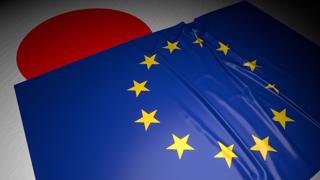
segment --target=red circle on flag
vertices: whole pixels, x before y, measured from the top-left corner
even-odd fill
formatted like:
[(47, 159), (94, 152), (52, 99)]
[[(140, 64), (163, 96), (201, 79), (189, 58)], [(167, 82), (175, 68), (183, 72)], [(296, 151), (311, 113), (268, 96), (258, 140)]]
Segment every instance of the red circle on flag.
[(132, 15), (117, 10), (105, 9), (85, 9), (65, 13), (49, 19), (35, 27), (23, 40), (20, 45), (17, 52), (17, 64), (20, 71), (25, 78), (29, 79), (58, 68), (112, 47), (144, 35), (151, 33), (150, 29), (143, 21)]

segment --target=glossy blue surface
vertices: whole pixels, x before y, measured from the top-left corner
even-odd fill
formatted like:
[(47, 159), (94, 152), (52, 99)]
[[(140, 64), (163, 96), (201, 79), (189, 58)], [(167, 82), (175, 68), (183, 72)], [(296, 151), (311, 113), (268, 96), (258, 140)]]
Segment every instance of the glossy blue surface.
[[(320, 59), (319, 48), (243, 1), (235, 5), (201, 17), (190, 24), (182, 24), (127, 43), (15, 86), (18, 101), (36, 178), (42, 180), (72, 179), (153, 180), (238, 179), (308, 179), (320, 169), (319, 118), (319, 99), (318, 90), (319, 74), (314, 64), (316, 59)], [(196, 150), (184, 152), (180, 161), (175, 151), (165, 150), (173, 143), (172, 133), (180, 137), (190, 134), (188, 142)], [(278, 152), (269, 152), (265, 161), (258, 152), (249, 150), (254, 144), (252, 134), (262, 139), (269, 136), (269, 143)], [(161, 124), (151, 124), (146, 133), (142, 124), (133, 122), (141, 117), (141, 108), (149, 112), (158, 109), (156, 116)], [(233, 159), (230, 169), (224, 159), (213, 158), (220, 151), (218, 140), (227, 146), (234, 144), (233, 152), (239, 157)], [(272, 120), (273, 115), (270, 108), (280, 111), (286, 107), (288, 117), (295, 119), (283, 129), (279, 123)], [(127, 89), (133, 86), (132, 80), (140, 82), (148, 80), (146, 86), (151, 92), (143, 92), (137, 97)], [(140, 63), (145, 55), (150, 56), (157, 53), (156, 60), (161, 64), (152, 66), (150, 70)], [(170, 54), (164, 47), (167, 41), (179, 41), (179, 49)], [(256, 58), (259, 66), (254, 72), (243, 66), (243, 62)], [(220, 51), (216, 51), (219, 41), (227, 43), (231, 49), (226, 56)], [(204, 40), (204, 48), (194, 43), (194, 31)], [(264, 87), (269, 83), (275, 83), (280, 91), (280, 95)]]

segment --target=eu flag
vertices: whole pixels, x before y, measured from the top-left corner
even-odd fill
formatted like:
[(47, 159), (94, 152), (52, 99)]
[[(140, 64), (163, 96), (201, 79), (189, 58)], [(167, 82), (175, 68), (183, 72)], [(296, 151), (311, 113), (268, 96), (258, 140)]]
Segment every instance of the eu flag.
[[(306, 179), (312, 177), (320, 168), (320, 130), (317, 96), (311, 87), (318, 77), (312, 77), (297, 70), (298, 58), (303, 54), (307, 57), (320, 58), (319, 48), (289, 30), (246, 3), (241, 3), (226, 9), (203, 16), (189, 24), (181, 23), (175, 26), (105, 51), (36, 78), (26, 81), (15, 86), (18, 101), (36, 178), (45, 180), (70, 179), (154, 180), (237, 179)], [(223, 19), (226, 23), (235, 16), (249, 19), (241, 19), (249, 24), (249, 34), (243, 32), (243, 24), (223, 25)], [(261, 30), (260, 23), (273, 28), (274, 32), (268, 38), (259, 36), (267, 32)], [(290, 51), (280, 45), (286, 40), (290, 42), (286, 46), (293, 47), (299, 46), (301, 51)], [(310, 82), (300, 83), (297, 73), (309, 78)], [(274, 37), (288, 31), (287, 37)]]

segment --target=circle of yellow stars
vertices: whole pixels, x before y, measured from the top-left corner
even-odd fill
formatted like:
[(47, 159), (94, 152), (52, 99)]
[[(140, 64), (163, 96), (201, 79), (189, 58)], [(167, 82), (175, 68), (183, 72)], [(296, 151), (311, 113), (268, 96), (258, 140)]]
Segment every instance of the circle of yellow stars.
[[(176, 151), (179, 160), (182, 159), (183, 155), (185, 151), (193, 151), (196, 149), (188, 143), (190, 135), (188, 134), (182, 137), (181, 138), (172, 133), (173, 143), (165, 149), (167, 150)], [(253, 134), (252, 135), (254, 145), (249, 148), (251, 151), (255, 151), (259, 152), (264, 161), (266, 160), (269, 152), (277, 152), (277, 150), (269, 144), (269, 136), (260, 139), (260, 138)], [(234, 151), (234, 144), (226, 145), (219, 141), (217, 143), (220, 149), (221, 150), (212, 157), (215, 158), (223, 158), (230, 169), (234, 158), (238, 158), (238, 155)], [(144, 130), (147, 131), (152, 124), (160, 124), (160, 121), (155, 117), (158, 110), (156, 109), (150, 112), (148, 112), (141, 108), (141, 117), (133, 122), (136, 123), (140, 123), (144, 125)], [(273, 109), (270, 109), (273, 115), (272, 120), (279, 123), (282, 128), (286, 130), (286, 123), (290, 122), (294, 122), (294, 120), (288, 117), (286, 109), (283, 109), (279, 112)], [(146, 86), (148, 81), (147, 80), (140, 82), (133, 80), (133, 86), (126, 91), (134, 91), (137, 98), (143, 92), (151, 92)], [(157, 54), (154, 54), (150, 56), (144, 55), (144, 60), (139, 63), (141, 65), (145, 65), (148, 71), (155, 65), (161, 64), (156, 60)], [(179, 46), (179, 41), (172, 42), (170, 41), (166, 41), (166, 46), (163, 46), (163, 48), (168, 50), (169, 54), (173, 54), (174, 52), (182, 50)], [(226, 57), (230, 49), (228, 45), (222, 42), (218, 41), (218, 48), (216, 48), (216, 51), (220, 52)], [(252, 72), (256, 71), (257, 66), (259, 68), (262, 66), (257, 65), (257, 60), (249, 60), (242, 65), (247, 68)], [(204, 47), (204, 40), (199, 37), (195, 32), (193, 44), (197, 45), (201, 48)], [(268, 83), (265, 88), (271, 90), (277, 94), (281, 92), (277, 89), (275, 84)]]

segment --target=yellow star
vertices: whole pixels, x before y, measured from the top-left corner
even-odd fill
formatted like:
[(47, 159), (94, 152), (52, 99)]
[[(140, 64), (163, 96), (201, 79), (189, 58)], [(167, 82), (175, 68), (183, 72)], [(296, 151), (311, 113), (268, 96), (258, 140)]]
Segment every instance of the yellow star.
[(173, 134), (172, 134), (174, 142), (175, 143), (165, 149), (170, 150), (176, 150), (178, 155), (179, 159), (181, 159), (184, 151), (187, 150), (193, 150), (195, 149), (188, 144), (187, 143), (189, 136), (190, 135), (187, 135), (184, 137), (180, 139), (180, 138)]
[(278, 94), (279, 94), (279, 90), (275, 87), (275, 84), (266, 84), (268, 85), (264, 88), (271, 89), (272, 89)]
[(195, 44), (199, 44), (201, 48), (203, 47), (203, 43), (204, 41), (195, 34), (194, 35), (196, 39), (193, 43)]
[(144, 91), (151, 91), (145, 87), (146, 83), (147, 83), (147, 81), (141, 82), (143, 83), (138, 83), (138, 82), (134, 80), (134, 82), (133, 80), (134, 86), (128, 89), (128, 91), (135, 91), (136, 97), (138, 97), (141, 92)]
[(224, 158), (229, 168), (231, 167), (232, 160), (233, 158), (237, 158), (238, 157), (233, 151), (234, 144), (233, 144), (228, 147), (225, 146), (225, 145), (220, 142), (217, 143), (219, 144), (221, 151), (219, 153), (214, 156), (214, 158)]
[(167, 42), (167, 46), (163, 47), (164, 48), (169, 50), (170, 54), (175, 50), (180, 50), (180, 48), (178, 46), (179, 41), (174, 42), (172, 43), (168, 41)]
[(155, 118), (154, 117), (157, 111), (158, 110), (155, 110), (150, 113), (148, 113), (142, 109), (141, 111), (142, 113), (142, 117), (134, 122), (137, 123), (144, 123), (145, 131), (147, 131), (149, 126), (150, 126), (151, 123), (160, 123), (160, 121), (159, 121)]
[(252, 136), (256, 144), (249, 149), (255, 151), (260, 151), (260, 153), (265, 161), (267, 157), (267, 155), (268, 151), (277, 152), (277, 150), (270, 146), (269, 143), (269, 138), (268, 136), (262, 140), (253, 135)]
[(229, 49), (228, 45), (226, 45), (219, 41), (218, 43), (220, 47), (215, 50), (220, 51), (221, 51), (225, 54), (223, 55), (227, 55), (228, 52), (230, 48)]
[(286, 116), (286, 109), (284, 109), (280, 112), (278, 112), (273, 109), (271, 109), (272, 112), (274, 116), (273, 119), (274, 121), (279, 122), (284, 129), (286, 128), (286, 122), (293, 122), (294, 120)]
[(256, 64), (256, 60), (252, 60), (254, 61), (249, 61), (244, 63), (243, 66), (248, 67), (249, 67), (252, 72), (254, 71), (257, 65)]
[(145, 55), (144, 56), (144, 61), (140, 62), (140, 64), (143, 64), (147, 66), (147, 69), (150, 69), (152, 65), (158, 65), (159, 63), (155, 60), (156, 56), (156, 54), (152, 55), (151, 57), (149, 57)]

